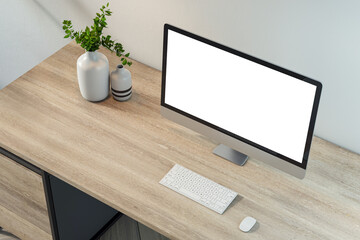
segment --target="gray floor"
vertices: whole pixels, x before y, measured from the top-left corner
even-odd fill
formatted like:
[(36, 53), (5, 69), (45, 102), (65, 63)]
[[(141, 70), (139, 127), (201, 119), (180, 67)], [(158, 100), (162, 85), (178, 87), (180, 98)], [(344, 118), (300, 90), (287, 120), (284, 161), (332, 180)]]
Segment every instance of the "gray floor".
[(128, 240), (167, 240), (169, 239), (147, 227), (124, 215), (99, 239), (102, 240), (123, 240), (121, 239)]

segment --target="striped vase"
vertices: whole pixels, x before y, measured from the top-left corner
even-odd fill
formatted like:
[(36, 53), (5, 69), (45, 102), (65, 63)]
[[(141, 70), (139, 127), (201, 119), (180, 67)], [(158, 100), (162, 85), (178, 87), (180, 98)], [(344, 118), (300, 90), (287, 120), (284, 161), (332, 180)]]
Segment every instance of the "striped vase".
[(123, 65), (118, 65), (116, 69), (112, 72), (110, 77), (111, 81), (111, 86), (112, 94), (115, 100), (120, 101), (125, 101), (129, 99), (132, 95), (132, 84), (131, 75), (130, 71), (124, 68)]

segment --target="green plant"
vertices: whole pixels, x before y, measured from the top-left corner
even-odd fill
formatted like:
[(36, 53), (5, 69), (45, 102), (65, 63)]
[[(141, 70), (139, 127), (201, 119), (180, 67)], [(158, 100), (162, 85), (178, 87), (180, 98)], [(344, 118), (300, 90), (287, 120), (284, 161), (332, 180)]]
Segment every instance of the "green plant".
[(126, 53), (121, 43), (116, 42), (112, 40), (110, 35), (104, 36), (103, 33), (103, 29), (107, 27), (107, 21), (106, 17), (111, 16), (111, 12), (109, 8), (109, 3), (107, 3), (106, 6), (104, 4), (100, 9), (100, 13), (96, 13), (96, 16), (93, 20), (93, 24), (89, 29), (88, 25), (85, 30), (75, 31), (72, 24), (71, 20), (63, 20), (63, 30), (66, 32), (64, 38), (68, 38), (75, 39), (76, 43), (81, 45), (86, 51), (94, 51), (98, 50), (101, 45), (106, 48), (112, 52), (115, 52), (117, 56), (121, 58), (122, 64), (125, 65), (131, 66), (132, 62), (127, 60), (131, 53)]

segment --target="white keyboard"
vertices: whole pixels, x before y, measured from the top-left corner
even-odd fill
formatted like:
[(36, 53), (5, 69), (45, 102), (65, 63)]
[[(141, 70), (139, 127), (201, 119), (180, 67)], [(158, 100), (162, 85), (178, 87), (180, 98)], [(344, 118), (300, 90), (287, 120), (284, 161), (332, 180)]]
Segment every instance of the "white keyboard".
[(234, 199), (237, 195), (237, 193), (217, 183), (194, 172), (186, 168), (176, 164), (163, 178), (159, 183), (189, 198), (214, 211), (220, 214), (222, 214)]

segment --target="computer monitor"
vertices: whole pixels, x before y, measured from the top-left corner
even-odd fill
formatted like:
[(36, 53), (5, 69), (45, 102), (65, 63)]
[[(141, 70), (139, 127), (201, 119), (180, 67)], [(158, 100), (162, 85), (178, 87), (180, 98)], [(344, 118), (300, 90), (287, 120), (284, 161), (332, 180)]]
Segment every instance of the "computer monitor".
[(299, 178), (304, 178), (308, 159), (322, 86), (320, 82), (314, 80), (265, 61), (170, 25), (165, 24), (164, 31), (161, 101), (161, 111), (163, 116), (209, 137), (222, 144), (213, 150), (218, 155), (242, 165), (246, 160), (246, 155), (258, 159)]

